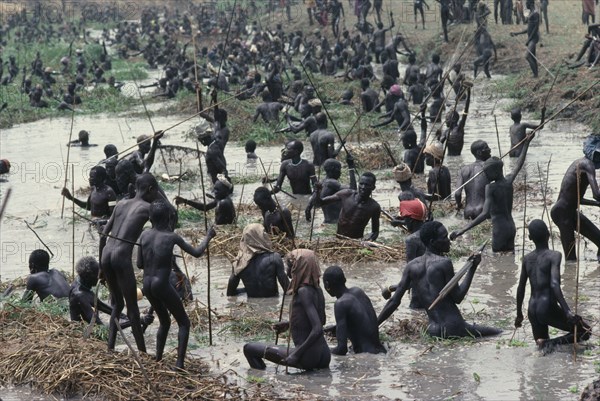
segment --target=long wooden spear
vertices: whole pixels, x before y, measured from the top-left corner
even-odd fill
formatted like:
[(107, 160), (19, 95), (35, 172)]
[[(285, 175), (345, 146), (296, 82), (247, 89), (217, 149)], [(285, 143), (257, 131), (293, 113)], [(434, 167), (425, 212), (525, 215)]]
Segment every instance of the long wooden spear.
[[(461, 270), (454, 275), (442, 289), (437, 297), (428, 308), (428, 310), (432, 310), (441, 300), (445, 298), (456, 285), (458, 285), (459, 280), (464, 276), (473, 265), (473, 259), (469, 258)], [(486, 240), (483, 245), (478, 248), (476, 252), (477, 254), (481, 254), (487, 245), (488, 241)]]
[[(212, 322), (210, 290), (211, 282), (211, 274), (210, 253), (210, 249), (208, 244), (206, 249), (207, 263), (207, 305), (208, 309), (209, 343), (212, 347), (213, 344), (212, 337)], [(206, 205), (206, 194), (205, 190), (204, 177), (202, 167), (201, 156), (198, 158), (201, 181), (201, 184), (203, 200), (203, 204)], [(207, 212), (205, 207), (204, 210), (204, 220), (205, 232), (208, 233), (208, 225)], [(199, 153), (199, 147), (196, 141), (196, 146)]]
[(74, 179), (75, 175), (74, 170), (74, 165), (71, 165), (71, 170), (72, 192), (73, 195), (72, 200), (72, 255), (71, 253), (72, 261), (72, 274), (73, 280), (75, 277), (75, 200), (75, 192)]
[[(68, 178), (68, 176), (70, 153), (72, 137), (74, 122), (74, 118), (75, 110), (73, 106), (70, 127), (70, 131), (68, 144), (67, 155), (65, 166), (65, 178), (63, 187), (66, 187)], [(64, 215), (65, 198), (63, 195), (62, 200), (61, 215), (61, 219), (62, 219)]]
[[(579, 276), (581, 253), (580, 254), (581, 224), (581, 208), (580, 177), (580, 167), (578, 162), (577, 167), (577, 242), (577, 253), (576, 272), (575, 295), (575, 300), (574, 313), (577, 317), (578, 308), (579, 286)], [(577, 331), (578, 327), (576, 322), (574, 326), (573, 359), (576, 363), (577, 357), (576, 351), (577, 349)]]

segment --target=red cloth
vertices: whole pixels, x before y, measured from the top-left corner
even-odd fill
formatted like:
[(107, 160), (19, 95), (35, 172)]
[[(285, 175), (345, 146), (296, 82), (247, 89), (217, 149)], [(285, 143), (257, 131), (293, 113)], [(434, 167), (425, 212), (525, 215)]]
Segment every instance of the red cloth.
[(425, 221), (427, 213), (426, 212), (427, 208), (420, 200), (416, 199), (412, 200), (404, 200), (400, 202), (400, 217), (409, 217), (419, 221)]

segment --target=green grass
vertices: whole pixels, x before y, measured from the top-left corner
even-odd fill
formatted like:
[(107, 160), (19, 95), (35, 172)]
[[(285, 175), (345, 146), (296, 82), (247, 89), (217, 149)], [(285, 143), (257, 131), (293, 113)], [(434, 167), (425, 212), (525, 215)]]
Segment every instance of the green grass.
[(261, 317), (243, 316), (235, 319), (224, 325), (222, 329), (217, 333), (221, 334), (228, 333), (232, 334), (236, 337), (251, 341), (263, 341), (270, 340), (275, 336), (271, 326), (276, 322)]

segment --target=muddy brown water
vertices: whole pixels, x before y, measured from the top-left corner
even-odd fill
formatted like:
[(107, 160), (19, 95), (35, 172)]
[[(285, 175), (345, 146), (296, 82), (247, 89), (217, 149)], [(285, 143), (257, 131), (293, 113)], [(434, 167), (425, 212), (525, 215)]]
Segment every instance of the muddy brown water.
[[(598, 335), (579, 348), (575, 362), (571, 347), (563, 347), (544, 357), (536, 350), (528, 323), (516, 331), (515, 339), (523, 342), (523, 346), (508, 346), (515, 314), (515, 295), (521, 257), (522, 231), (516, 237), (516, 255), (495, 255), (487, 250), (468, 295), (460, 307), (468, 321), (501, 327), (505, 331), (499, 336), (472, 342), (438, 342), (425, 338), (411, 342), (395, 341), (384, 335), (387, 355), (363, 355), (333, 356), (330, 371), (303, 374), (291, 369), (290, 375), (270, 364), (265, 372), (248, 369), (242, 353), (244, 339), (225, 333), (215, 333), (213, 347), (206, 346), (206, 338), (192, 339), (188, 356), (204, 358), (217, 373), (232, 368), (242, 386), (246, 378), (263, 380), (280, 388), (302, 388), (315, 396), (342, 400), (353, 399), (395, 398), (420, 400), (445, 399), (478, 400), (575, 400), (585, 385), (598, 377)], [(63, 161), (66, 157), (70, 118), (66, 117), (15, 126), (0, 133), (1, 156), (10, 160), (14, 170), (0, 186), (2, 197), (10, 186), (13, 191), (0, 231), (1, 253), (0, 278), (4, 281), (27, 275), (27, 255), (42, 245), (22, 222), (27, 219), (55, 254), (50, 266), (70, 272), (72, 268), (72, 242), (71, 203), (65, 202), (65, 219), (60, 218), (62, 200), (60, 194), (65, 175)], [(538, 162), (544, 176), (550, 155), (553, 159), (548, 174), (549, 199), (555, 200), (565, 170), (573, 160), (582, 156), (582, 141), (589, 132), (582, 126), (569, 122), (557, 122), (549, 125), (533, 140), (525, 168), (531, 188), (527, 196), (527, 220), (542, 217)], [(75, 166), (75, 188), (86, 187), (88, 169), (103, 158), (102, 146), (112, 142), (121, 150), (133, 144), (137, 135), (151, 132), (148, 120), (117, 116), (75, 116), (74, 135), (82, 128), (91, 132), (91, 142), (100, 146), (87, 149), (71, 148), (70, 160)], [(499, 154), (493, 115), (497, 115), (501, 149), (505, 153), (509, 147), (508, 128), (512, 121), (504, 110), (510, 102), (504, 98), (497, 102), (492, 96), (493, 83), (476, 81), (473, 101), (466, 128), (465, 148), (462, 156), (446, 158), (453, 175), (460, 166), (473, 160), (468, 148), (471, 142), (481, 138), (488, 142), (494, 155)], [(225, 291), (231, 267), (227, 259), (212, 259), (211, 303), (218, 313), (227, 314), (246, 302), (258, 314), (274, 314), (278, 309), (281, 299), (249, 300), (244, 296), (226, 298)], [(377, 312), (385, 305), (378, 286), (393, 284), (399, 280), (403, 263), (393, 264), (359, 263), (344, 267), (350, 286), (361, 286), (372, 299)], [(584, 255), (579, 267), (579, 312), (597, 324), (600, 308), (600, 281), (598, 265), (594, 260), (596, 249), (583, 240), (580, 246)], [(85, 255), (97, 255), (97, 235), (91, 233), (83, 220), (75, 223), (75, 260)], [(261, 167), (247, 164), (243, 148), (230, 142), (225, 153), (232, 174), (258, 176)], [(199, 300), (206, 302), (206, 259), (188, 259), (188, 268), (198, 279), (193, 291)], [(379, 180), (374, 196), (384, 207), (396, 206), (398, 186), (390, 180)], [(563, 289), (569, 303), (574, 307), (576, 264), (563, 265)], [(163, 143), (195, 147), (184, 135), (196, 121), (190, 121), (170, 131)], [(0, 389), (0, 397), (5, 400), (53, 399), (22, 389)], [(280, 146), (258, 148), (272, 175), (277, 171), (280, 152)], [(399, 319), (408, 319), (420, 313), (408, 310), (404, 301), (392, 319), (382, 326), (382, 332)], [(153, 117), (157, 129), (171, 126), (187, 116)], [(465, 235), (458, 243), (472, 248), (490, 233), (485, 232), (479, 236)], [(464, 225), (463, 219), (451, 214), (440, 219), (450, 230)], [(188, 182), (182, 186), (182, 196), (201, 195), (200, 184)], [(514, 204), (514, 219), (522, 227), (524, 203), (522, 195)], [(256, 183), (245, 184), (243, 203), (250, 203)], [(382, 238), (398, 235), (396, 230), (382, 221)], [(600, 211), (586, 206), (583, 211), (597, 225)], [(166, 173), (161, 156), (157, 154), (154, 170), (158, 175)], [(328, 323), (333, 322), (333, 299), (327, 296)], [(184, 168), (197, 169), (196, 159), (184, 158)], [(310, 225), (301, 219), (299, 225), (300, 235), (307, 235)], [(178, 161), (168, 161), (170, 175), (179, 171)], [(177, 187), (173, 184), (165, 186), (170, 197), (176, 195)], [(174, 325), (167, 349), (175, 348)], [(155, 345), (152, 332), (147, 338), (150, 350)], [(238, 203), (241, 189), (238, 185), (233, 200)], [(513, 161), (506, 161), (505, 174), (512, 168)], [(532, 249), (532, 243), (525, 241), (526, 252)], [(455, 269), (462, 265), (464, 259), (455, 261)], [(316, 223), (317, 233), (327, 229)], [(559, 241), (555, 239), (555, 248), (561, 251)], [(516, 183), (524, 181), (522, 173)], [(283, 194), (279, 200), (289, 202)], [(323, 218), (317, 212), (317, 223)]]

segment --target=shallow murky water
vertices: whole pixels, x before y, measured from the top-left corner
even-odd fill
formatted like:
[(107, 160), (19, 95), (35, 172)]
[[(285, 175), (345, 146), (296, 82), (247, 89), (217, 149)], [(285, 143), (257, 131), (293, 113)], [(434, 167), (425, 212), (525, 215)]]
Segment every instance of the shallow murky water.
[[(593, 356), (584, 355), (582, 346), (574, 363), (571, 347), (565, 347), (545, 357), (536, 352), (528, 323), (516, 332), (515, 338), (526, 343), (526, 347), (507, 347), (515, 314), (515, 295), (521, 257), (522, 231), (518, 230), (516, 255), (495, 255), (487, 251), (467, 297), (460, 307), (468, 320), (504, 328), (503, 335), (471, 343), (444, 343), (423, 339), (414, 343), (389, 342), (387, 355), (353, 355), (332, 358), (330, 372), (284, 375), (284, 369), (269, 365), (265, 372), (248, 369), (241, 350), (245, 340), (216, 334), (214, 347), (202, 346), (189, 352), (206, 360), (217, 370), (234, 369), (241, 377), (258, 376), (278, 386), (300, 386), (309, 392), (337, 399), (372, 399), (376, 396), (424, 400), (436, 399), (491, 400), (576, 399), (570, 388), (580, 390), (596, 376), (594, 362), (598, 360), (598, 336), (586, 345)], [(2, 197), (9, 186), (13, 192), (0, 232), (1, 251), (0, 278), (6, 281), (27, 274), (27, 259), (30, 251), (42, 246), (21, 220), (28, 220), (55, 254), (50, 266), (67, 271), (72, 269), (72, 243), (71, 204), (65, 203), (65, 219), (60, 218), (62, 199), (59, 191), (63, 187), (70, 119), (66, 117), (17, 126), (0, 132), (0, 155), (10, 160), (13, 168), (7, 182), (0, 183)], [(584, 127), (568, 122), (551, 124), (537, 135), (531, 146), (525, 169), (534, 189), (528, 196), (527, 220), (542, 216), (538, 163), (544, 175), (548, 159), (552, 156), (549, 174), (549, 199), (555, 200), (565, 170), (573, 160), (582, 156), (582, 140), (588, 133)], [(152, 133), (147, 120), (111, 116), (75, 117), (74, 136), (81, 128), (91, 132), (91, 142), (101, 145), (87, 149), (72, 148), (69, 159), (75, 166), (75, 188), (86, 187), (88, 169), (103, 158), (102, 146), (114, 142), (121, 151), (134, 143), (136, 135)], [(487, 140), (494, 155), (499, 154), (493, 115), (497, 115), (501, 149), (505, 153), (509, 147), (508, 127), (512, 124), (508, 113), (501, 110), (508, 101), (489, 99), (490, 84), (482, 85), (480, 80), (476, 85), (466, 130), (465, 149), (461, 157), (448, 157), (446, 162), (454, 174), (462, 164), (473, 161), (469, 151), (470, 143), (476, 139)], [(349, 286), (361, 286), (372, 299), (377, 312), (386, 303), (380, 296), (379, 286), (398, 282), (403, 264), (394, 265), (382, 264), (359, 264), (344, 266)], [(224, 295), (231, 267), (227, 261), (212, 258), (212, 306), (220, 313), (228, 313), (246, 301), (259, 313), (277, 311), (281, 299), (247, 300), (245, 296), (228, 298)], [(594, 260), (596, 250), (581, 242), (585, 257), (580, 264), (579, 289), (580, 293), (579, 312), (597, 322), (600, 309), (600, 281), (598, 265)], [(97, 236), (89, 231), (85, 222), (78, 220), (75, 226), (75, 261), (86, 254), (97, 255)], [(259, 176), (260, 166), (247, 166), (244, 149), (230, 142), (226, 154), (231, 174)], [(193, 290), (201, 301), (206, 302), (206, 259), (190, 260), (187, 268), (199, 279)], [(396, 205), (397, 185), (391, 181), (380, 181), (374, 196), (384, 207)], [(575, 263), (563, 266), (563, 288), (568, 301), (573, 306), (575, 290)], [(183, 135), (195, 122), (188, 122), (169, 132), (163, 143), (195, 147)], [(278, 171), (279, 164), (266, 162), (279, 159), (280, 147), (262, 147), (258, 150), (272, 176)], [(187, 116), (153, 117), (153, 124), (159, 129), (173, 125)], [(0, 390), (2, 399), (34, 399), (28, 392)], [(461, 227), (465, 222), (452, 214), (441, 219), (449, 229)], [(200, 184), (185, 183), (181, 195), (201, 194)], [(514, 219), (522, 227), (523, 206), (521, 197), (515, 204)], [(395, 315), (395, 319), (407, 319), (417, 313), (406, 309), (404, 302)], [(253, 190), (259, 183), (245, 184), (243, 203), (250, 203)], [(599, 223), (600, 211), (588, 207), (583, 211), (595, 223)], [(383, 222), (381, 236), (388, 237), (398, 232)], [(159, 153), (153, 169), (160, 174), (166, 172)], [(333, 298), (327, 297), (328, 322), (333, 322)], [(168, 163), (170, 175), (178, 173), (179, 167), (177, 161)], [(185, 157), (184, 168), (197, 168), (197, 161)], [(307, 234), (309, 225), (301, 218), (298, 232)], [(177, 192), (177, 187), (166, 186), (169, 197)], [(460, 244), (471, 246), (469, 235), (465, 235)], [(241, 191), (238, 185), (234, 199), (237, 205)], [(513, 167), (509, 160), (505, 166), (505, 174)], [(526, 250), (532, 249), (532, 243), (526, 242)], [(455, 269), (462, 265), (462, 261), (455, 261)], [(147, 336), (151, 348), (153, 344), (152, 336)], [(555, 248), (560, 251), (560, 243), (556, 241)], [(325, 229), (316, 224), (317, 232)], [(394, 325), (391, 320), (383, 326)], [(280, 200), (288, 202), (282, 194)]]

